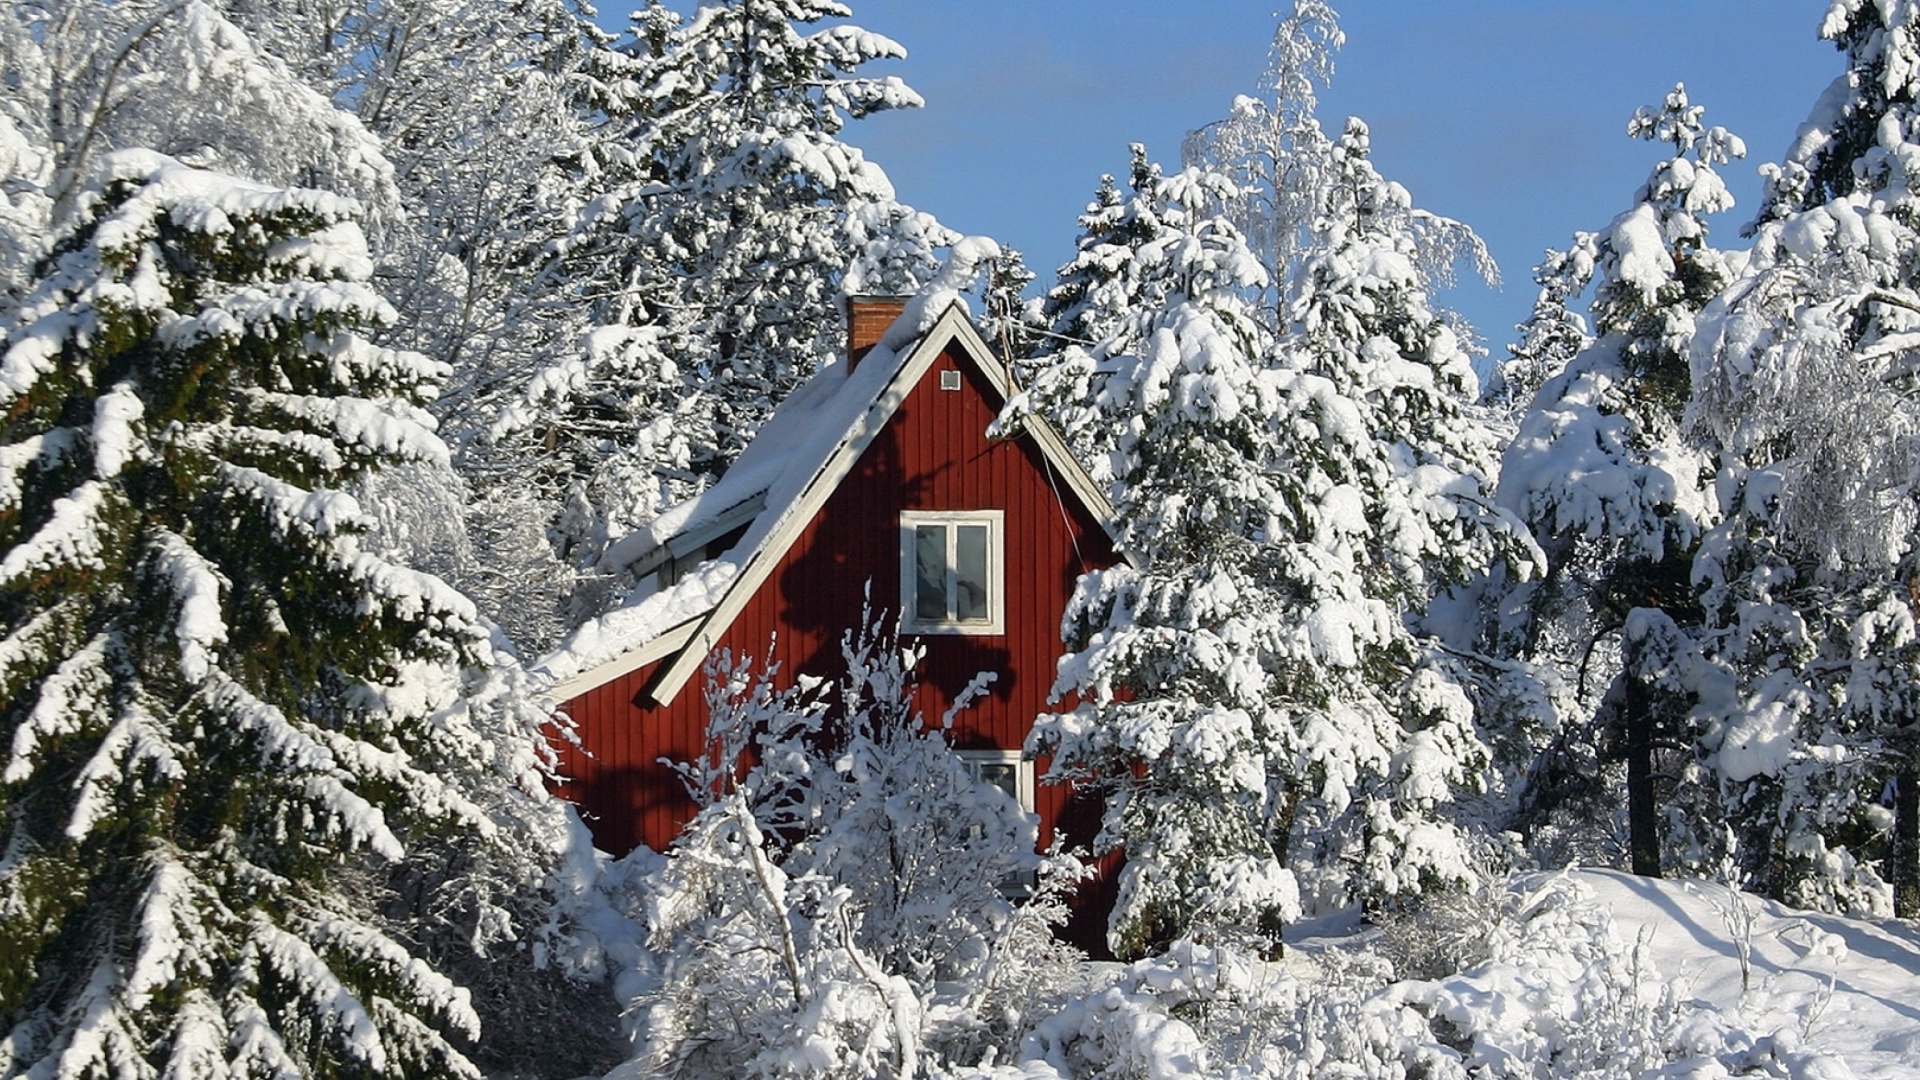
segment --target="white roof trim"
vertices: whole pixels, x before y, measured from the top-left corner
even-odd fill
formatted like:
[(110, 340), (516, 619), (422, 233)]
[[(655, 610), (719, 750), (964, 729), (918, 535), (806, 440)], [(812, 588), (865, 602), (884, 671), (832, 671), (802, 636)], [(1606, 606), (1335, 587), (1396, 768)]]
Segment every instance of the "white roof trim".
[[(707, 655), (882, 430), (941, 353), (956, 340), (1005, 401), (1012, 393), (1009, 377), (970, 322), (964, 306), (956, 301), (922, 334), (875, 399), (790, 502), (774, 509), (779, 517), (740, 562), (740, 570), (719, 601), (704, 617), (696, 617), (630, 653), (571, 678), (553, 688), (554, 697), (564, 701), (653, 661), (677, 653), (672, 662), (658, 673), (647, 695), (661, 705), (670, 703), (689, 679), (703, 666)], [(1057, 476), (1102, 526), (1111, 529), (1114, 516), (1110, 503), (1073, 457), (1055, 430), (1039, 418), (1030, 418), (1021, 425)]]

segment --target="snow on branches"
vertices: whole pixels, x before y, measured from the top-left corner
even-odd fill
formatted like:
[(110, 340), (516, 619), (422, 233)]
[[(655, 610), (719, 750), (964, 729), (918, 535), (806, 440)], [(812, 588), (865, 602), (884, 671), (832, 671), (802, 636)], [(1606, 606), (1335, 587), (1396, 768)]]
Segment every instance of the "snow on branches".
[(709, 670), (709, 752), (681, 769), (699, 810), (646, 887), (649, 939), (661, 965), (657, 987), (635, 1003), (646, 1013), (648, 1075), (782, 1074), (905, 1077), (991, 1061), (1010, 1052), (1029, 1014), (1067, 987), (1068, 952), (1051, 939), (1050, 924), (1065, 918), (1061, 891), (1078, 878), (1079, 864), (1068, 855), (1035, 853), (1034, 822), (1005, 791), (976, 779), (947, 744), (943, 726), (928, 726), (911, 706), (915, 652), (875, 625), (842, 639), (846, 673), (833, 695), (817, 682), (776, 691), (768, 673), (725, 657)]
[[(370, 345), (361, 333), (392, 313), (364, 283), (371, 268), (347, 199), (248, 183), (146, 152), (120, 151), (101, 158), (102, 183), (76, 198), (80, 213), (8, 324), (0, 378), (6, 397), (0, 579), (0, 686), (5, 686), (5, 859), (0, 861), (1, 1071), (206, 1077), (338, 1067), (477, 1076), (464, 1053), (479, 1023), (466, 995), (415, 951), (448, 935), (433, 920), (450, 919), (473, 950), (505, 933), (512, 907), (536, 889), (564, 834), (540, 789), (552, 761), (522, 675), (465, 599), (435, 579), (382, 562), (357, 546), (367, 518), (337, 485), (383, 463), (445, 459), (420, 405), (445, 370), (419, 356)], [(382, 898), (390, 873), (412, 875), (431, 894), (449, 888), (448, 847), (460, 847), (472, 876), (411, 917)]]

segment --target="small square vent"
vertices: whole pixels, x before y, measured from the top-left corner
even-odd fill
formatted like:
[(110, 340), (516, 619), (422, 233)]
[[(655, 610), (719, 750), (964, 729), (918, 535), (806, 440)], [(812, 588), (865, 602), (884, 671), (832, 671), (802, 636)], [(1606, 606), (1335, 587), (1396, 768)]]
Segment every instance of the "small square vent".
[(957, 370), (949, 369), (941, 371), (939, 384), (942, 391), (957, 391), (961, 389), (961, 373)]

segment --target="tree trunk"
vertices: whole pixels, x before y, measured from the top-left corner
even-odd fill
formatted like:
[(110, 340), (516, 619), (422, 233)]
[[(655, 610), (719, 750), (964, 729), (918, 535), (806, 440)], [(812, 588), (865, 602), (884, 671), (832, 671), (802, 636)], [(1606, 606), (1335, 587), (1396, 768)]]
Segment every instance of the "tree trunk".
[(1920, 761), (1916, 761), (1913, 746), (1908, 746), (1894, 780), (1894, 822), (1888, 879), (1892, 886), (1895, 917), (1907, 919), (1920, 918)]
[(1626, 744), (1629, 844), (1632, 872), (1638, 876), (1660, 877), (1660, 849), (1653, 766), (1654, 722), (1645, 688), (1634, 672), (1631, 643), (1627, 643), (1628, 656), (1624, 676), (1624, 694), (1621, 712)]

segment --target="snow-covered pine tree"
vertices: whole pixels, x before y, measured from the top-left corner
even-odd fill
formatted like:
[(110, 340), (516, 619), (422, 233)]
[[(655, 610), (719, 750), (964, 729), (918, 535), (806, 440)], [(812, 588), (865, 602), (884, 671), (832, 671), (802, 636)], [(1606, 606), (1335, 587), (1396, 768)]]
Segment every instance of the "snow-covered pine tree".
[(1142, 309), (1159, 305), (1168, 283), (1150, 276), (1136, 258), (1139, 249), (1161, 237), (1160, 167), (1149, 159), (1144, 144), (1131, 144), (1127, 194), (1123, 197), (1111, 175), (1102, 175), (1094, 198), (1079, 217), (1080, 230), (1075, 255), (1057, 270), (1056, 279), (1042, 303), (1042, 313), (1050, 332), (1062, 339), (1090, 345), (1109, 339)]
[(1548, 249), (1532, 275), (1538, 291), (1528, 318), (1516, 326), (1520, 340), (1507, 346), (1509, 356), (1496, 367), (1483, 394), (1482, 403), (1518, 418), (1528, 409), (1538, 389), (1558, 373), (1593, 339), (1586, 321), (1569, 306), (1588, 287), (1593, 277), (1596, 234), (1576, 233), (1567, 251)]
[(575, 274), (612, 285), (590, 305), (594, 331), (523, 385), (520, 401), (501, 410), (493, 432), (571, 490), (569, 511), (558, 522), (562, 545), (576, 562), (590, 566), (604, 544), (725, 470), (780, 399), (842, 348), (838, 303), (844, 289), (909, 294), (938, 267), (933, 251), (952, 237), (929, 217), (898, 204), (883, 172), (836, 136), (848, 119), (921, 102), (898, 78), (856, 74), (870, 61), (905, 55), (895, 42), (851, 25), (810, 26), (850, 14), (833, 0), (731, 0), (704, 6), (682, 25), (656, 4), (638, 15), (651, 49), (631, 75), (627, 182), (589, 205), (565, 248)]
[[(1707, 245), (1704, 215), (1728, 210), (1733, 202), (1714, 167), (1745, 154), (1740, 139), (1702, 122), (1703, 111), (1677, 85), (1659, 109), (1641, 108), (1627, 125), (1628, 136), (1665, 143), (1672, 149), (1635, 194), (1633, 204), (1599, 234), (1582, 234), (1543, 289), (1543, 306), (1578, 291), (1582, 270), (1593, 276), (1592, 316), (1597, 338), (1540, 387), (1501, 463), (1500, 500), (1526, 520), (1548, 558), (1545, 579), (1526, 585), (1525, 659), (1561, 666), (1569, 681), (1609, 689), (1592, 731), (1583, 723), (1546, 728), (1548, 761), (1572, 761), (1568, 740), (1599, 749), (1598, 760), (1626, 760), (1630, 855), (1635, 873), (1658, 876), (1663, 862), (1656, 807), (1655, 758), (1658, 747), (1683, 756), (1661, 771), (1676, 778), (1688, 765), (1690, 697), (1675, 666), (1684, 663), (1700, 618), (1690, 579), (1692, 552), (1717, 517), (1710, 488), (1713, 464), (1680, 430), (1692, 387), (1687, 357), (1697, 315), (1732, 277), (1728, 259)], [(1567, 784), (1596, 788), (1597, 777), (1551, 769), (1536, 772), (1530, 817), (1568, 795)], [(1717, 810), (1670, 823), (1677, 850), (1694, 850), (1719, 830)], [(1545, 332), (1567, 325), (1550, 314)]]
[(1891, 897), (1904, 915), (1920, 915), (1920, 719), (1912, 709), (1920, 665), (1913, 624), (1920, 421), (1912, 402), (1920, 307), (1913, 267), (1920, 243), (1912, 224), (1920, 181), (1912, 138), (1920, 83), (1920, 12), (1911, 7), (1841, 0), (1831, 5), (1820, 29), (1846, 56), (1846, 69), (1823, 95), (1780, 164), (1762, 169), (1769, 182), (1744, 273), (1704, 315), (1693, 353), (1694, 396), (1688, 420), (1722, 455), (1718, 489), (1726, 522), (1706, 537), (1694, 565), (1708, 617), (1712, 656), (1734, 689), (1701, 708), (1703, 765), (1715, 781), (1755, 887), (1800, 905), (1882, 912)]
[[(1268, 275), (1219, 207), (1245, 209), (1240, 183), (1202, 171), (1159, 182), (1162, 233), (1136, 245), (1133, 295), (1146, 301), (1091, 351), (1066, 352), (1009, 411), (1037, 407), (1069, 433), (1108, 441), (1108, 470), (1132, 565), (1085, 578), (1069, 617), (1071, 647), (1058, 687), (1086, 703), (1037, 726), (1034, 748), (1056, 754), (1056, 771), (1113, 788), (1103, 842), (1126, 845), (1129, 861), (1112, 932), (1117, 947), (1136, 951), (1181, 933), (1245, 934), (1272, 944), (1282, 923), (1300, 910), (1295, 867), (1319, 866), (1316, 887), (1327, 894), (1405, 892), (1468, 873), (1461, 836), (1440, 808), (1457, 789), (1474, 789), (1484, 750), (1469, 701), (1436, 648), (1410, 628), (1433, 595), (1501, 563), (1524, 575), (1537, 556), (1518, 521), (1491, 504), (1492, 438), (1466, 411), (1474, 380), (1465, 349), (1424, 295), (1463, 253), (1485, 266), (1485, 249), (1464, 225), (1413, 209), (1403, 188), (1380, 179), (1366, 159), (1366, 130), (1356, 120), (1336, 147), (1295, 104), (1245, 112), (1288, 113), (1288, 146), (1323, 148), (1320, 161), (1284, 163), (1262, 199), (1311, 208), (1268, 230), (1270, 258), (1282, 258), (1285, 338), (1276, 343), (1261, 329)], [(1312, 53), (1338, 41), (1327, 11), (1306, 3), (1281, 27), (1289, 70), (1313, 70)], [(1089, 209), (1098, 226), (1120, 220), (1118, 193)], [(1261, 177), (1257, 153), (1235, 166)], [(1085, 259), (1093, 271), (1128, 262)], [(1220, 154), (1218, 134), (1197, 143)]]
[[(273, 184), (310, 184), (357, 197), (383, 289), (400, 301), (394, 325), (369, 331), (381, 344), (414, 344), (440, 358), (484, 361), (505, 351), (551, 352), (535, 342), (550, 311), (499, 292), (527, 286), (539, 276), (527, 263), (554, 215), (526, 194), (554, 189), (552, 158), (575, 141), (549, 130), (575, 110), (540, 99), (540, 85), (558, 81), (509, 34), (487, 47), (475, 43), (475, 27), (500, 30), (507, 5), (489, 17), (476, 0), (463, 10), (420, 11), (420, 5), (265, 5), (245, 0), (107, 3), (96, 0), (39, 0), (12, 6), (0, 21), (0, 50), (16, 82), (1, 104), (30, 153), (10, 156), (10, 273), (22, 291), (51, 239), (54, 218), (71, 213), (70, 194), (91, 175), (92, 160), (119, 147), (151, 147), (230, 174)], [(438, 82), (441, 100), (459, 103), (431, 120), (438, 141), (405, 138), (395, 126), (372, 131), (351, 110), (380, 98), (362, 83), (375, 67), (389, 82)], [(433, 566), (485, 598), (514, 593), (546, 550), (543, 514), (524, 514), (485, 521), (535, 519), (534, 544), (507, 554), (517, 579), (501, 589), (458, 529), (438, 530), (446, 544), (427, 553)], [(410, 475), (450, 497), (455, 523), (467, 493), (446, 466), (414, 465)], [(543, 603), (487, 603), (502, 615), (553, 609)], [(393, 43), (394, 62), (373, 65), (378, 40)], [(433, 46), (469, 34), (464, 55)], [(384, 493), (359, 491), (377, 510)], [(359, 55), (368, 68), (356, 71), (346, 55)], [(401, 155), (398, 174), (387, 151)], [(521, 157), (502, 160), (510, 145)]]
[[(54, 1077), (479, 1075), (464, 1053), (480, 1023), (469, 994), (421, 957), (425, 940), (471, 953), (512, 933), (509, 909), (545, 873), (564, 832), (541, 788), (551, 757), (516, 669), (465, 599), (439, 581), (382, 561), (357, 545), (366, 520), (340, 484), (383, 463), (445, 460), (420, 401), (445, 372), (417, 355), (372, 346), (361, 331), (392, 313), (366, 283), (372, 268), (348, 201), (320, 192), (259, 186), (132, 149), (106, 154), (31, 291), (12, 306), (0, 368), (0, 727), (7, 745), (0, 775), (0, 1074)], [(402, 880), (417, 893), (400, 899), (387, 886)]]
[(1322, 896), (1409, 894), (1471, 873), (1464, 837), (1449, 808), (1457, 794), (1483, 791), (1488, 750), (1459, 668), (1418, 626), (1433, 597), (1499, 570), (1513, 579), (1529, 576), (1540, 557), (1520, 521), (1492, 502), (1493, 437), (1470, 409), (1478, 387), (1467, 349), (1428, 297), (1452, 255), (1485, 253), (1467, 226), (1414, 208), (1406, 190), (1372, 168), (1367, 127), (1352, 118), (1333, 146), (1299, 270), (1286, 289), (1287, 332), (1274, 351), (1280, 389), (1273, 458), (1265, 465), (1281, 492), (1268, 527), (1278, 572), (1269, 589), (1281, 602), (1271, 617), (1287, 630), (1271, 705), (1298, 734), (1292, 783), (1304, 836), (1295, 858), (1318, 869)]

